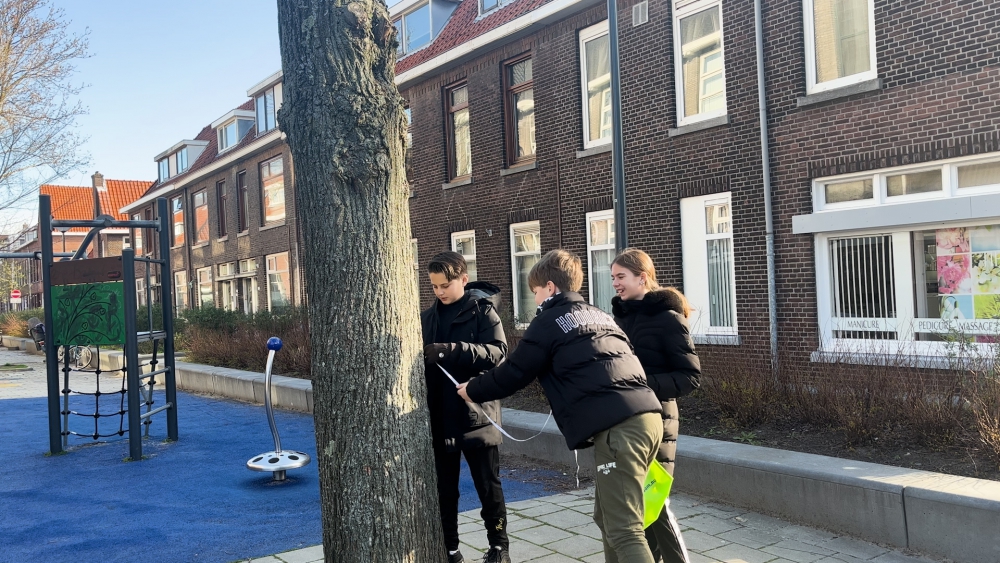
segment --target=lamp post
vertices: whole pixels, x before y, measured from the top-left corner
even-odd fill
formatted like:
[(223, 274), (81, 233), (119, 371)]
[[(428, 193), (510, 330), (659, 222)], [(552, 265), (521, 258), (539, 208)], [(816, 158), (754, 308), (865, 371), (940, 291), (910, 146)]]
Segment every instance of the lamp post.
[(66, 253), (66, 246), (65, 237), (66, 233), (69, 229), (69, 227), (56, 227), (56, 230), (61, 233), (62, 243), (62, 253)]
[(622, 128), (620, 71), (618, 37), (618, 21), (616, 0), (607, 0), (607, 6), (609, 30), (609, 37), (612, 120), (612, 155), (613, 177), (613, 201), (615, 232), (616, 251), (619, 252), (628, 246), (627, 216), (626, 207), (624, 163)]

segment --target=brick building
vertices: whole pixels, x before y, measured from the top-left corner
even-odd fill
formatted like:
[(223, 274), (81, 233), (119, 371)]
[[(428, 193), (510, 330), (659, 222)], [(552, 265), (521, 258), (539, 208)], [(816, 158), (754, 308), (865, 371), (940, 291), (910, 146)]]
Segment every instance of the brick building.
[[(274, 119), (282, 99), (281, 73), (276, 73), (247, 90), (248, 100), (205, 127), (193, 139), (182, 140), (155, 157), (159, 179), (139, 198), (121, 209), (134, 219), (153, 218), (156, 198), (167, 197), (172, 228), (170, 253), (173, 271), (176, 309), (210, 306), (250, 313), (301, 304), (303, 299), (299, 254), (300, 246), (295, 215), (290, 154)], [(158, 252), (155, 233), (138, 231), (133, 235), (137, 253)], [(139, 304), (145, 303), (147, 279), (137, 279)], [(154, 276), (147, 283), (158, 284)]]
[[(138, 198), (152, 183), (147, 181), (105, 179), (99, 171), (92, 175), (91, 187), (77, 186), (41, 185), (39, 189), (40, 194), (49, 196), (53, 218), (59, 220), (91, 220), (104, 215), (110, 215), (119, 220), (126, 220), (127, 216), (118, 212), (119, 207)], [(20, 278), (23, 282), (21, 309), (42, 307), (42, 280), (39, 260), (23, 259), (17, 261), (21, 273)], [(110, 228), (101, 231), (88, 246), (86, 254), (90, 258), (112, 256), (120, 256), (123, 248), (131, 243), (128, 229)], [(11, 236), (6, 250), (12, 252), (41, 252), (39, 224), (24, 227), (19, 233)], [(53, 231), (53, 252), (76, 252), (90, 229), (79, 227)]]
[[(985, 1), (764, 0), (763, 37), (768, 163), (773, 210), (778, 345), (796, 361), (828, 361), (844, 350), (904, 354), (932, 362), (945, 356), (944, 332), (960, 330), (986, 342), (1000, 330), (1000, 64), (1000, 4)], [(467, 0), (456, 5), (442, 0), (405, 0), (391, 9), (402, 35), (396, 78), (410, 114), (411, 231), (421, 265), (443, 249), (458, 249), (474, 262), (477, 277), (500, 285), (515, 317), (527, 320), (534, 308), (525, 273), (544, 251), (563, 246), (585, 258), (584, 297), (605, 308), (611, 299), (607, 265), (614, 252), (610, 139), (610, 65), (605, 4), (586, 0)], [(650, 3), (633, 1), (618, 3), (626, 185), (629, 243), (652, 254), (662, 282), (682, 288), (695, 306), (691, 328), (705, 356), (769, 345), (766, 212), (753, 0), (674, 0)], [(422, 282), (422, 300), (429, 303), (430, 293)]]

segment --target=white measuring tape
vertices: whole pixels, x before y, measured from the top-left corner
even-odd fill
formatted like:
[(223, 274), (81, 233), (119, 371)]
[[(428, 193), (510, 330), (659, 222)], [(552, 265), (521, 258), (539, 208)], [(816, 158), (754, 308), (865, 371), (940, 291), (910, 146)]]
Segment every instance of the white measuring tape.
[[(546, 419), (538, 433), (526, 439), (521, 439), (515, 438), (508, 433), (499, 425), (477, 404), (467, 400), (468, 404), (478, 409), (497, 430), (506, 437), (516, 442), (527, 442), (541, 435), (552, 416), (552, 411), (551, 409)], [(575, 449), (573, 450), (576, 467), (576, 472), (575, 476), (577, 489), (579, 487), (579, 473), (580, 469), (578, 459), (578, 453)], [(441, 364), (436, 364), (441, 370), (455, 385), (457, 389), (460, 384)]]

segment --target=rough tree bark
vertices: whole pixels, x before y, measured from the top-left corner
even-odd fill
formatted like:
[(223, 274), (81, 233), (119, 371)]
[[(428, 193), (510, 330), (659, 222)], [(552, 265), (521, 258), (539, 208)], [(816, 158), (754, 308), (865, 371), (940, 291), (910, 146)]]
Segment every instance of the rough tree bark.
[(414, 291), (403, 145), (405, 126), (402, 101), (393, 81), (397, 41), (384, 0), (278, 0), (279, 29), (284, 75), (284, 104), (277, 119), (287, 136), (294, 163), (297, 208), (302, 224), (314, 381), (315, 421), (326, 561), (372, 563), (446, 561), (439, 516), (424, 383), (417, 295)]

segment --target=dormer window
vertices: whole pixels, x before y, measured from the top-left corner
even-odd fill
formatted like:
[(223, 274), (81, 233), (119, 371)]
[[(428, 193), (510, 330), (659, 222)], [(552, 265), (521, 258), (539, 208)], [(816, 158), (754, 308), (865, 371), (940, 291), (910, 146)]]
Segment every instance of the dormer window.
[(495, 9), (500, 6), (500, 0), (479, 0), (479, 14), (482, 15), (487, 13)]
[(159, 180), (162, 182), (166, 180), (170, 177), (169, 168), (169, 161), (166, 157), (158, 162), (159, 168)]
[(237, 145), (240, 141), (250, 130), (254, 124), (254, 112), (243, 110), (233, 110), (214, 122), (211, 126), (216, 129), (217, 134), (218, 152), (223, 152)]
[(431, 13), (429, 4), (426, 3), (405, 14), (398, 20), (394, 22), (399, 40), (399, 54), (408, 54), (430, 43), (432, 39), (431, 26)]
[(188, 169), (188, 155), (187, 148), (183, 148), (176, 153), (177, 170), (177, 174), (182, 173)]
[(282, 99), (282, 84), (278, 83), (257, 95), (255, 99), (257, 130), (258, 134), (266, 132), (275, 128), (276, 124), (276, 110), (281, 107)]

